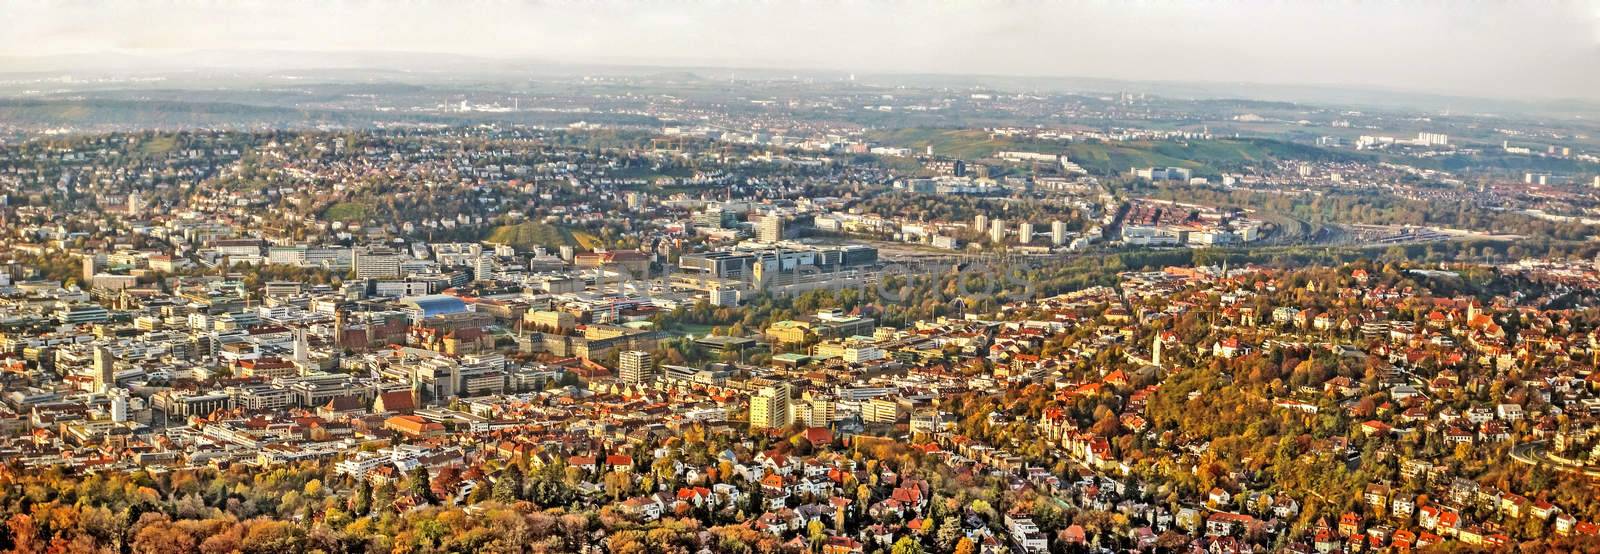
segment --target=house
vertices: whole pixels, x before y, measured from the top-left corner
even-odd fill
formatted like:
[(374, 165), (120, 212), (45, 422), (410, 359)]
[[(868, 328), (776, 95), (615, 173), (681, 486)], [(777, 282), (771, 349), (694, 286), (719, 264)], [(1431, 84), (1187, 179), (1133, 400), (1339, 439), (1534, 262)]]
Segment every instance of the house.
[(1004, 522), (1013, 542), (1018, 546), (1021, 551), (1031, 554), (1040, 554), (1048, 551), (1048, 544), (1046, 536), (1039, 529), (1036, 523), (1030, 518), (1008, 513), (1004, 518)]
[(1416, 508), (1414, 499), (1406, 495), (1402, 494), (1394, 497), (1391, 501), (1391, 515), (1398, 519), (1409, 519), (1414, 513)]
[(1572, 534), (1577, 523), (1576, 518), (1570, 514), (1564, 513), (1556, 514), (1553, 525), (1553, 529), (1556, 535), (1565, 536)]
[(1381, 514), (1385, 511), (1391, 491), (1389, 485), (1375, 483), (1367, 485), (1363, 497), (1368, 506), (1372, 508), (1373, 513)]
[(567, 458), (567, 466), (576, 468), (586, 473), (592, 473), (598, 470), (598, 465), (595, 456), (584, 456), (574, 455)]
[(1236, 337), (1228, 337), (1228, 338), (1215, 342), (1212, 348), (1212, 355), (1216, 357), (1229, 358), (1228, 359), (1247, 354), (1252, 350), (1246, 345), (1242, 344), (1240, 340)]
[(1295, 499), (1286, 494), (1278, 494), (1274, 499), (1272, 504), (1271, 511), (1277, 518), (1286, 520), (1298, 514), (1300, 506)]
[(1348, 537), (1356, 534), (1360, 531), (1362, 522), (1361, 517), (1357, 514), (1353, 512), (1347, 512), (1340, 516), (1338, 527), (1339, 535)]
[(1206, 535), (1211, 536), (1230, 536), (1244, 531), (1254, 524), (1255, 518), (1248, 515), (1224, 512), (1214, 512), (1206, 518)]
[(621, 512), (642, 521), (654, 521), (660, 517), (664, 508), (654, 497), (639, 496), (626, 499), (619, 507)]
[(848, 537), (840, 536), (831, 536), (826, 538), (821, 548), (821, 554), (860, 554), (864, 552), (864, 548), (862, 543)]
[(710, 489), (703, 487), (685, 487), (678, 490), (676, 496), (676, 502), (681, 504), (685, 503), (697, 507), (704, 507), (715, 502), (715, 496)]
[(1535, 518), (1542, 521), (1547, 520), (1559, 510), (1553, 504), (1546, 500), (1541, 499), (1533, 502), (1528, 512)]
[(1215, 487), (1208, 492), (1207, 499), (1207, 504), (1212, 507), (1224, 507), (1229, 505), (1232, 499), (1231, 495), (1221, 488)]
[(1504, 404), (1497, 404), (1495, 411), (1498, 418), (1505, 421), (1519, 421), (1525, 418), (1525, 414), (1522, 406), (1515, 404)]

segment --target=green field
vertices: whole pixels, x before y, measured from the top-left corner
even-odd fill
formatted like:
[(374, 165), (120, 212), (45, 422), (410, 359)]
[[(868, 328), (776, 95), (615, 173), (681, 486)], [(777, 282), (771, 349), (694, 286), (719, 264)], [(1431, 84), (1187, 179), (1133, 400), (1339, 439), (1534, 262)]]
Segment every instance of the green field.
[(144, 141), (138, 145), (139, 152), (146, 155), (153, 155), (164, 154), (176, 148), (178, 144), (176, 136), (164, 134), (161, 134)]
[(364, 203), (354, 202), (341, 202), (331, 206), (324, 211), (324, 218), (332, 221), (349, 222), (364, 222), (373, 212), (372, 206)]
[(563, 246), (575, 246), (592, 249), (600, 245), (598, 237), (586, 232), (538, 222), (526, 222), (518, 224), (498, 226), (494, 228), (485, 241), (506, 244), (522, 249), (538, 246), (556, 247)]

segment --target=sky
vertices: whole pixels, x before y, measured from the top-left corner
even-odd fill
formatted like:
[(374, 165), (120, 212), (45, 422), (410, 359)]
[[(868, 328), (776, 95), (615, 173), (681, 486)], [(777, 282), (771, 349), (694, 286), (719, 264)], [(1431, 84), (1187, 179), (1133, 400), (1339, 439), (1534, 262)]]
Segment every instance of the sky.
[(1494, 1), (1261, 0), (987, 1), (800, 0), (753, 2), (722, 0), (642, 1), (600, 0), (235, 0), (0, 0), (0, 12), (8, 21), (0, 35), (0, 70), (40, 69), (109, 53), (164, 59), (190, 52), (426, 52), (575, 64), (620, 64), (818, 69), (880, 73), (942, 73), (1339, 86), (1484, 97), (1600, 99), (1600, 0)]

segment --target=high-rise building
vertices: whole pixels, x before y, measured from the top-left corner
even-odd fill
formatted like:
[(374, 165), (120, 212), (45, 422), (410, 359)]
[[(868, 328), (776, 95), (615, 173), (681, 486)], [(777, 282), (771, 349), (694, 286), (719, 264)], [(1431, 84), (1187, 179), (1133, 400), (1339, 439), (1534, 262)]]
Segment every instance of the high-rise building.
[(650, 353), (646, 351), (630, 350), (619, 353), (619, 376), (622, 382), (633, 384), (642, 384), (654, 381), (655, 374)]
[(112, 421), (116, 423), (128, 421), (129, 397), (127, 389), (118, 389), (109, 390), (110, 402), (110, 416)]
[(115, 386), (115, 358), (108, 348), (98, 347), (94, 351), (93, 363), (94, 377), (94, 387), (96, 392), (106, 392)]
[(693, 221), (696, 226), (711, 228), (716, 229), (726, 228), (733, 223), (735, 214), (731, 211), (727, 210), (720, 204), (714, 204), (694, 216)]
[(145, 205), (141, 196), (137, 192), (128, 194), (127, 203), (127, 213), (131, 216), (136, 216), (141, 215), (144, 209)]
[(979, 232), (983, 232), (987, 230), (989, 226), (989, 218), (986, 214), (980, 213), (976, 215), (973, 228)]
[(498, 273), (498, 261), (492, 256), (479, 256), (473, 260), (472, 264), (473, 272), (473, 276), (476, 281), (490, 281), (496, 278)]
[(810, 427), (829, 427), (837, 417), (837, 403), (832, 397), (819, 395), (811, 398), (807, 404), (808, 408), (805, 412), (805, 424)]
[(306, 329), (297, 327), (294, 331), (295, 341), (293, 349), (293, 363), (301, 370), (302, 374), (309, 373), (304, 369), (308, 366), (309, 360), (309, 345), (307, 339)]
[(99, 273), (102, 268), (102, 262), (100, 258), (93, 254), (84, 254), (81, 259), (82, 265), (82, 279), (86, 286), (93, 278), (95, 274)]
[(1019, 224), (1018, 239), (1019, 244), (1027, 244), (1032, 241), (1034, 234), (1034, 224), (1027, 222)]
[(783, 240), (783, 221), (782, 217), (776, 214), (769, 214), (762, 217), (757, 227), (757, 241), (767, 243), (775, 243)]
[(790, 406), (790, 387), (786, 382), (761, 388), (750, 400), (750, 427), (763, 429), (770, 428), (783, 428), (788, 426), (793, 422)]
[(398, 252), (390, 248), (384, 247), (356, 248), (352, 254), (352, 264), (356, 279), (392, 277), (399, 276), (400, 256)]
[(1058, 246), (1066, 244), (1068, 236), (1068, 229), (1065, 222), (1057, 220), (1052, 222), (1051, 227), (1051, 241), (1053, 245)]
[(1003, 219), (995, 219), (991, 221), (989, 231), (991, 241), (995, 243), (1000, 243), (1004, 242), (1006, 233)]

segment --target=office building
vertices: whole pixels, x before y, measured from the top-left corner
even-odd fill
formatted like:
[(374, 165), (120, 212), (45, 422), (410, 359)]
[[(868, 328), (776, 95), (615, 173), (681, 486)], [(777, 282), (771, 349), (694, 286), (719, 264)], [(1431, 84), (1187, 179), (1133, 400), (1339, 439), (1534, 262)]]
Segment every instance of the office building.
[(84, 254), (81, 259), (82, 277), (82, 281), (87, 282), (91, 281), (96, 274), (99, 273), (103, 266), (103, 259), (93, 254)]
[(783, 218), (776, 214), (769, 214), (762, 217), (757, 226), (756, 237), (759, 242), (768, 243), (775, 243), (783, 240), (784, 224)]
[(654, 382), (655, 376), (650, 352), (637, 350), (630, 350), (619, 353), (619, 376), (622, 382), (633, 384), (642, 384)]
[(398, 252), (392, 249), (384, 247), (371, 247), (355, 250), (352, 255), (352, 264), (356, 279), (395, 277), (400, 275), (400, 256)]
[(106, 392), (115, 386), (115, 358), (108, 348), (98, 347), (94, 351), (93, 362), (94, 392)]
[(793, 422), (790, 406), (790, 386), (786, 383), (780, 383), (761, 388), (756, 395), (751, 397), (750, 406), (750, 426), (754, 429), (785, 428)]

